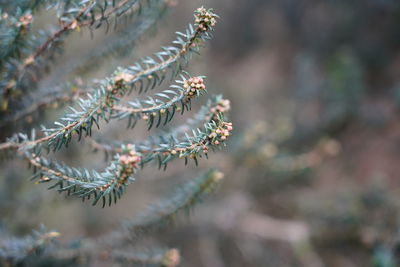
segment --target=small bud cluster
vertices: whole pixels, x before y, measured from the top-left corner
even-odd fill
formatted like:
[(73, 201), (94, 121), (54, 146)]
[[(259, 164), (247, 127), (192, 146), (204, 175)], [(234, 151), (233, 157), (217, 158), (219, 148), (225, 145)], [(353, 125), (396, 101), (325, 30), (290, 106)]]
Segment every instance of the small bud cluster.
[(118, 92), (118, 88), (119, 89), (124, 88), (127, 84), (128, 83), (132, 81), (134, 77), (134, 75), (127, 73), (123, 72), (121, 73), (120, 73), (114, 77), (115, 88), (113, 89), (117, 89), (115, 92), (112, 93), (116, 94)]
[[(102, 107), (104, 109), (108, 107), (112, 108), (114, 105), (114, 101), (113, 96), (115, 96), (122, 97), (125, 91), (124, 91), (126, 83), (130, 82), (133, 78), (133, 74), (124, 73), (120, 73), (114, 77), (114, 84), (110, 83), (107, 87), (107, 95), (103, 104)], [(101, 113), (101, 109), (97, 112)]]
[(210, 27), (214, 27), (216, 23), (216, 19), (217, 17), (212, 11), (212, 9), (206, 9), (203, 7), (199, 7), (195, 12), (195, 23), (201, 31), (207, 31)]
[(16, 26), (19, 27), (25, 28), (31, 24), (33, 20), (33, 16), (31, 14), (28, 14), (24, 15), (20, 17), (18, 22), (17, 22)]
[(137, 152), (136, 151), (134, 145), (128, 144), (123, 150), (124, 154), (119, 157), (120, 171), (120, 184), (124, 184), (127, 180), (134, 172), (141, 160), (141, 155)]
[(185, 94), (188, 100), (192, 99), (193, 98), (197, 95), (199, 95), (199, 91), (202, 90), (203, 92), (206, 88), (205, 84), (204, 83), (203, 78), (199, 77), (191, 77), (185, 81), (183, 86), (186, 91), (185, 90)]
[(221, 141), (225, 141), (230, 135), (232, 130), (233, 130), (233, 127), (231, 122), (222, 122), (222, 123), (216, 130), (209, 134), (209, 136), (208, 136), (212, 143), (216, 145), (220, 144)]
[(131, 81), (132, 81), (133, 77), (134, 77), (133, 75), (128, 73), (123, 72), (114, 77), (115, 84), (118, 86), (122, 86), (125, 84), (123, 83), (127, 83)]

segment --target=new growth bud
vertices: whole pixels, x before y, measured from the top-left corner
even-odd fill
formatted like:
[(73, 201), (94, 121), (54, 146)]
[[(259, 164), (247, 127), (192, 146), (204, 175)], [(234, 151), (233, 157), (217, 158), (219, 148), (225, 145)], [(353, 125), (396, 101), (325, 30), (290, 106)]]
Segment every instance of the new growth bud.
[(212, 12), (214, 10), (210, 9), (207, 9), (203, 7), (199, 7), (195, 12), (195, 23), (201, 31), (206, 31), (210, 28), (215, 26), (216, 25), (216, 21), (217, 15)]
[(140, 154), (141, 153), (136, 152), (135, 147), (134, 145), (128, 144), (127, 146), (122, 148), (122, 153), (124, 154), (119, 157), (120, 172), (119, 177), (120, 175), (119, 183), (121, 184), (125, 184), (127, 180), (135, 171), (138, 167), (138, 165), (140, 162), (142, 158)]
[(200, 94), (200, 92), (205, 90), (207, 88), (206, 87), (204, 83), (203, 78), (199, 77), (191, 77), (185, 81), (183, 86), (186, 91), (185, 90), (185, 94), (188, 100), (189, 100)]

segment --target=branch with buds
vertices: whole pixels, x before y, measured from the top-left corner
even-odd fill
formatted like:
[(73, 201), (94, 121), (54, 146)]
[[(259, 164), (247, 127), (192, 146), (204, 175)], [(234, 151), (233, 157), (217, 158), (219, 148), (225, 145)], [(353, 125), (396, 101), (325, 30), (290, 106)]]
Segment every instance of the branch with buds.
[[(47, 148), (56, 151), (70, 142), (73, 136), (91, 135), (93, 124), (98, 126), (99, 120), (128, 119), (128, 127), (132, 129), (140, 118), (146, 121), (149, 129), (154, 125), (158, 127), (171, 121), (176, 113), (191, 109), (192, 100), (207, 92), (203, 76), (191, 76), (181, 69), (192, 53), (197, 52), (199, 48), (199, 42), (210, 38), (209, 32), (215, 24), (216, 14), (202, 8), (195, 11), (196, 29), (190, 25), (185, 33), (177, 33), (178, 37), (174, 43), (178, 46), (163, 47), (163, 51), (155, 54), (159, 61), (149, 57), (143, 58), (141, 62), (126, 68), (118, 68), (110, 77), (98, 82), (99, 89), (87, 94), (87, 99), (77, 98), (81, 110), (70, 107), (73, 112), (65, 115), (61, 120), (55, 122), (56, 128), (42, 128), (44, 136), (37, 138), (34, 132), (30, 136), (19, 134), (11, 138), (7, 142), (0, 145), (0, 150), (15, 149), (34, 169), (34, 178), (40, 183), (54, 182), (51, 187), (85, 199), (94, 198), (93, 205), (102, 199), (104, 207), (107, 198), (109, 204), (121, 197), (127, 185), (135, 181), (134, 176), (139, 168), (157, 159), (159, 167), (165, 169), (170, 161), (176, 158), (184, 158), (186, 163), (191, 159), (198, 165), (198, 158), (208, 154), (211, 149), (225, 143), (233, 130), (232, 123), (225, 121), (224, 113), (230, 108), (228, 100), (224, 100), (221, 96), (216, 97), (200, 110), (200, 115), (196, 115), (194, 121), (204, 121), (198, 126), (189, 123), (185, 126), (177, 127), (168, 140), (164, 138), (152, 144), (129, 142), (110, 149), (114, 155), (108, 166), (101, 173), (94, 170), (73, 168), (42, 156), (42, 149)], [(117, 104), (133, 90), (143, 93), (164, 82), (167, 69), (172, 70), (172, 77), (177, 75), (176, 71), (182, 72), (178, 81), (168, 89), (142, 100), (129, 101), (125, 106)]]
[[(137, 12), (144, 4), (161, 3), (157, 8), (171, 4), (168, 0), (66, 1), (56, 0), (36, 5), (30, 10), (21, 10), (14, 14), (0, 13), (0, 46), (1, 50), (0, 73), (1, 92), (5, 96), (4, 113), (0, 114), (3, 124), (13, 122), (38, 110), (65, 102), (73, 103), (51, 127), (42, 126), (40, 132), (33, 129), (30, 134), (16, 133), (0, 144), (0, 154), (15, 154), (28, 163), (33, 172), (32, 180), (39, 184), (48, 184), (49, 188), (90, 201), (95, 205), (101, 202), (103, 207), (117, 202), (126, 191), (127, 187), (139, 179), (142, 170), (153, 162), (163, 169), (174, 159), (184, 159), (186, 164), (193, 161), (198, 166), (198, 158), (207, 157), (212, 151), (225, 145), (233, 130), (233, 124), (227, 119), (231, 103), (220, 95), (211, 97), (194, 116), (181, 125), (173, 127), (168, 131), (160, 130), (158, 134), (140, 142), (131, 138), (126, 142), (114, 140), (96, 141), (90, 138), (91, 146), (112, 156), (101, 170), (73, 167), (53, 159), (49, 153), (56, 153), (67, 148), (71, 142), (80, 142), (83, 137), (91, 137), (95, 126), (101, 132), (100, 123), (111, 123), (117, 120), (126, 120), (130, 131), (140, 121), (145, 121), (148, 129), (162, 127), (170, 123), (176, 115), (191, 111), (193, 105), (211, 90), (206, 85), (204, 76), (192, 76), (185, 70), (194, 54), (198, 54), (205, 42), (210, 39), (218, 17), (211, 9), (199, 8), (194, 11), (195, 20), (182, 32), (177, 32), (176, 40), (169, 46), (163, 46), (160, 51), (137, 61), (129, 66), (118, 67), (109, 75), (86, 86), (80, 77), (75, 78), (77, 85), (57, 85), (50, 91), (39, 91), (22, 110), (7, 98), (10, 92), (14, 93), (22, 88), (24, 83), (33, 91), (40, 78), (33, 75), (35, 82), (30, 84), (29, 79), (23, 79), (24, 74), (37, 65), (46, 64), (46, 55), (64, 41), (68, 34), (83, 27), (107, 25), (109, 18)], [(130, 237), (168, 225), (182, 211), (188, 211), (216, 188), (224, 176), (221, 172), (210, 170), (199, 177), (188, 181), (169, 197), (154, 205), (144, 213), (125, 222), (124, 229), (128, 234), (113, 233), (117, 240), (113, 244), (89, 241), (79, 249), (52, 243), (60, 234), (54, 231), (42, 231), (22, 242), (19, 238), (0, 246), (0, 263), (24, 265), (31, 256), (55, 259), (61, 256), (68, 259), (103, 260), (111, 263), (118, 262), (173, 267), (178, 265), (181, 259), (179, 251), (175, 249), (161, 249), (153, 253), (130, 250), (125, 246), (115, 251), (114, 245), (131, 242)], [(40, 5), (58, 10), (60, 27), (45, 38), (36, 38), (30, 27)], [(38, 41), (28, 47), (19, 55), (15, 44), (30, 37)], [(169, 77), (176, 82), (166, 89), (150, 94), (156, 87), (162, 87)], [(1, 35), (9, 25), (15, 37)], [(138, 95), (147, 94), (133, 99), (131, 94), (134, 90)]]

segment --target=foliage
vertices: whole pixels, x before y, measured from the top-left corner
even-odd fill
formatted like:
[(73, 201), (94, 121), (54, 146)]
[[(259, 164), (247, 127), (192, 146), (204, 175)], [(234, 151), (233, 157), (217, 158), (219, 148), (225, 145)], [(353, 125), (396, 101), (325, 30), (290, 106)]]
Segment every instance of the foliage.
[[(93, 33), (98, 28), (109, 29), (112, 25), (117, 33), (125, 32), (124, 37), (96, 50), (77, 64), (73, 64), (69, 72), (95, 67), (97, 63), (113, 54), (126, 54), (126, 46), (132, 46), (135, 39), (151, 27), (171, 3), (166, 0), (134, 0), (28, 1), (21, 0), (17, 8), (7, 1), (0, 11), (0, 106), (1, 129), (8, 130), (15, 121), (60, 102), (74, 102), (52, 126), (42, 126), (39, 132), (33, 128), (28, 135), (22, 132), (14, 134), (0, 145), (0, 152), (7, 157), (13, 154), (28, 162), (34, 173), (32, 179), (39, 183), (50, 183), (50, 188), (87, 200), (92, 199), (93, 206), (102, 201), (103, 207), (117, 201), (136, 178), (141, 169), (152, 162), (157, 162), (160, 168), (166, 169), (168, 163), (176, 158), (184, 159), (186, 163), (192, 159), (197, 165), (199, 158), (208, 155), (209, 151), (224, 145), (233, 128), (231, 123), (226, 120), (226, 113), (230, 108), (229, 101), (220, 96), (213, 96), (194, 117), (182, 126), (174, 127), (142, 142), (123, 142), (92, 139), (93, 126), (100, 130), (101, 123), (110, 123), (116, 120), (126, 120), (128, 128), (132, 130), (139, 121), (145, 121), (148, 129), (165, 126), (177, 115), (191, 110), (192, 103), (207, 92), (204, 76), (191, 76), (185, 69), (193, 55), (198, 53), (207, 40), (211, 39), (211, 34), (218, 18), (212, 9), (199, 8), (194, 11), (195, 21), (182, 32), (176, 32), (176, 38), (170, 46), (164, 46), (152, 56), (147, 56), (128, 66), (118, 67), (110, 76), (85, 84), (81, 82), (61, 83), (50, 90), (42, 90), (40, 82), (46, 74), (46, 69), (56, 59), (69, 35), (87, 28)], [(190, 182), (180, 190), (132, 223), (130, 228), (144, 228), (160, 222), (169, 222), (181, 210), (188, 210), (208, 193), (223, 175), (215, 171), (210, 171), (196, 180)], [(93, 148), (111, 155), (111, 159), (103, 171), (86, 168), (75, 168), (52, 158), (47, 154), (67, 149), (70, 142), (81, 141), (86, 137)], [(58, 236), (55, 232), (43, 232), (21, 239), (13, 239), (4, 243), (0, 255), (4, 262), (16, 264), (35, 253), (50, 240)], [(175, 266), (179, 261), (179, 254), (174, 250), (161, 251), (153, 254), (114, 252), (110, 255), (116, 259), (169, 266)], [(57, 15), (59, 26), (51, 30), (34, 30), (33, 23), (39, 10), (54, 10)], [(165, 83), (169, 79), (178, 79), (169, 88), (152, 95), (131, 100), (131, 93), (146, 94)], [(61, 250), (57, 247), (50, 250), (47, 255), (54, 255)], [(127, 24), (121, 31), (118, 24), (123, 18)], [(130, 22), (139, 27), (127, 31)], [(33, 92), (41, 96), (32, 99)]]
[(62, 265), (67, 266), (84, 266), (89, 263), (94, 263), (98, 261), (111, 263), (115, 262), (135, 264), (142, 266), (161, 266), (170, 267), (177, 266), (181, 260), (180, 252), (176, 249), (154, 248), (146, 248), (140, 247), (143, 238), (139, 238), (138, 234), (146, 231), (147, 235), (162, 228), (149, 228), (150, 224), (161, 226), (167, 222), (171, 222), (172, 217), (176, 217), (177, 213), (182, 210), (191, 208), (216, 187), (223, 177), (223, 174), (215, 170), (211, 170), (188, 182), (176, 191), (172, 198), (167, 198), (154, 205), (143, 215), (124, 222), (120, 229), (96, 239), (88, 238), (78, 240), (65, 244), (56, 241), (61, 233), (46, 230), (43, 226), (38, 230), (24, 237), (13, 237), (0, 232), (0, 263), (13, 265), (22, 264), (33, 266), (40, 266), (45, 263), (56, 266)]

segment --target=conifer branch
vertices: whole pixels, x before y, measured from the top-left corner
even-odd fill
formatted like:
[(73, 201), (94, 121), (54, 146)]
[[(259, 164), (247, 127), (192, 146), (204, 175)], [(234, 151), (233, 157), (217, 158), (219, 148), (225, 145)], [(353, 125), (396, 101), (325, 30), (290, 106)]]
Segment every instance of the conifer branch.
[(5, 264), (9, 264), (13, 266), (17, 266), (27, 258), (30, 256), (42, 254), (51, 244), (54, 240), (60, 236), (60, 233), (53, 231), (47, 231), (42, 225), (39, 230), (33, 231), (31, 235), (23, 238), (0, 238), (0, 263)]
[(20, 49), (25, 45), (24, 41), (30, 28), (33, 18), (29, 12), (23, 13), (19, 11), (14, 15), (9, 14), (0, 10), (0, 27), (1, 31), (7, 33), (0, 36), (0, 63), (3, 64), (11, 57), (15, 56), (20, 53)]
[(57, 265), (67, 262), (74, 264), (78, 258), (86, 262), (91, 259), (97, 259), (103, 262), (112, 262), (126, 264), (137, 264), (149, 266), (172, 267), (178, 266), (181, 260), (180, 252), (176, 249), (151, 248), (147, 249), (132, 247), (127, 248), (115, 247), (116, 240), (105, 242), (95, 242), (91, 239), (86, 239), (78, 245), (62, 245), (56, 240), (60, 236), (59, 232), (46, 230), (42, 225), (39, 230), (34, 230), (32, 234), (24, 237), (10, 237), (3, 234), (0, 235), (0, 266), (24, 266), (35, 261), (35, 259), (44, 259), (46, 264)]
[(17, 112), (11, 116), (4, 119), (0, 122), (0, 129), (6, 125), (11, 122), (15, 122), (24, 118), (42, 109), (52, 107), (57, 108), (61, 104), (70, 103), (73, 101), (77, 100), (79, 96), (83, 96), (87, 93), (79, 89), (74, 88), (70, 93), (58, 93), (54, 94), (52, 93), (41, 97), (39, 101), (35, 101), (29, 106), (23, 110)]
[(15, 12), (18, 12), (18, 10), (23, 12), (30, 11), (37, 11), (44, 4), (52, 0), (45, 0), (47, 1), (39, 0), (13, 0), (11, 1), (1, 1), (2, 9), (2, 10), (11, 14)]
[(23, 12), (18, 8), (15, 14), (9, 14), (0, 10), (0, 32), (5, 34), (0, 34), (0, 111), (4, 111), (8, 109), (9, 103), (7, 99), (12, 95), (12, 88), (14, 88), (16, 84), (15, 80), (11, 79), (14, 68), (24, 51), (29, 49), (31, 45), (33, 37), (30, 33), (30, 30), (33, 19), (32, 15), (29, 11)]
[(133, 176), (136, 172), (139, 163), (141, 159), (141, 155), (135, 151), (134, 147), (127, 146), (121, 154), (115, 155), (113, 159), (107, 168), (103, 172), (99, 173), (94, 170), (72, 168), (68, 166), (47, 159), (35, 153), (27, 151), (24, 153), (24, 157), (34, 169), (35, 174), (31, 178), (39, 183), (50, 182), (55, 182), (49, 189), (59, 187), (58, 191), (62, 192), (66, 191), (68, 195), (72, 194), (82, 198), (82, 200), (89, 199), (94, 195), (93, 205), (96, 205), (99, 200), (102, 199), (104, 208), (107, 196), (109, 205), (114, 201), (114, 204), (121, 197), (127, 185), (135, 180)]
[(113, 59), (120, 57), (122, 55), (129, 55), (138, 38), (154, 26), (166, 12), (171, 5), (169, 0), (144, 0), (147, 2), (142, 4), (137, 12), (129, 12), (133, 15), (125, 15), (129, 18), (128, 22), (124, 24), (123, 29), (118, 29), (113, 35), (83, 58), (80, 58), (79, 61), (72, 63), (70, 69), (79, 76), (86, 72), (95, 70), (101, 65), (100, 63), (112, 58)]
[[(135, 143), (135, 147), (143, 150), (140, 152), (152, 151), (163, 144), (168, 143), (172, 140), (178, 140), (180, 137), (185, 136), (193, 129), (204, 126), (205, 123), (210, 123), (218, 120), (220, 114), (224, 117), (230, 109), (230, 102), (221, 95), (217, 95), (210, 98), (205, 105), (201, 106), (200, 110), (191, 118), (188, 119), (184, 124), (175, 127), (168, 131), (161, 131), (157, 136), (151, 136), (145, 141)], [(106, 156), (109, 153), (113, 154), (121, 152), (121, 146), (129, 143), (114, 141), (111, 143), (106, 143), (103, 141), (98, 141), (91, 138), (90, 143), (95, 151), (102, 151), (106, 153)], [(179, 106), (176, 111), (181, 111)], [(179, 141), (175, 141), (175, 143), (179, 143)]]
[(74, 30), (77, 26), (78, 20), (83, 16), (89, 12), (91, 8), (93, 8), (96, 3), (96, 0), (90, 0), (88, 1), (82, 1), (86, 4), (81, 8), (75, 18), (75, 19), (64, 25), (59, 29), (52, 34), (42, 43), (35, 48), (33, 52), (26, 56), (22, 61), (22, 62), (10, 76), (6, 85), (3, 89), (3, 93), (2, 97), (7, 99), (7, 95), (10, 94), (9, 92), (14, 90), (20, 86), (20, 82), (26, 72), (28, 67), (37, 63), (37, 59), (54, 43), (59, 40), (62, 34)]
[(139, 235), (145, 232), (157, 230), (171, 223), (180, 211), (189, 212), (193, 207), (193, 206), (202, 201), (204, 197), (212, 192), (221, 181), (224, 175), (220, 172), (215, 170), (211, 170), (206, 173), (188, 182), (168, 198), (161, 201), (160, 202), (149, 207), (148, 211), (138, 216), (138, 218), (125, 222), (124, 225), (125, 229), (134, 235)]
[(131, 175), (135, 174), (138, 167), (157, 159), (160, 167), (166, 168), (168, 162), (177, 157), (181, 158), (185, 158), (185, 163), (190, 159), (194, 160), (197, 165), (197, 158), (207, 154), (210, 148), (222, 144), (230, 134), (233, 124), (224, 122), (222, 115), (218, 115), (219, 121), (207, 123), (204, 131), (193, 131), (193, 136), (186, 135), (187, 139), (183, 141), (176, 141), (160, 144), (156, 147), (151, 149), (145, 146), (139, 146), (136, 148), (133, 144), (122, 145), (119, 150), (119, 154), (114, 155), (110, 165), (103, 172), (99, 173), (93, 170), (82, 169), (80, 170), (66, 166), (39, 156), (40, 152), (34, 153), (26, 151), (24, 156), (34, 168), (35, 173), (32, 179), (38, 179), (38, 183), (49, 182), (56, 182), (49, 188), (54, 188), (59, 186), (59, 191), (67, 191), (68, 195), (76, 195), (84, 199), (89, 198), (93, 195), (95, 196), (93, 203), (94, 206), (100, 199), (103, 199), (103, 208), (106, 202), (106, 197), (108, 197), (108, 202), (110, 206), (113, 198), (114, 202), (122, 195), (127, 185), (135, 180)]
[(149, 139), (150, 144), (158, 143), (162, 142), (164, 136), (173, 138), (177, 138), (184, 135), (184, 134), (192, 129), (195, 129), (202, 126), (206, 123), (218, 120), (218, 115), (220, 114), (225, 118), (230, 110), (230, 102), (228, 99), (224, 99), (222, 95), (213, 95), (207, 102), (205, 105), (201, 106), (200, 110), (191, 118), (190, 118), (183, 124), (174, 128), (167, 132), (162, 132), (162, 135), (159, 136), (159, 138), (154, 137)]
[[(28, 72), (30, 67), (39, 65), (39, 59), (41, 59), (44, 53), (51, 48), (54, 49), (63, 43), (63, 37), (74, 31), (79, 31), (83, 27), (90, 27), (96, 24), (96, 27), (100, 27), (102, 22), (106, 21), (108, 25), (108, 21), (113, 16), (117, 17), (129, 11), (131, 14), (139, 11), (144, 4), (150, 0), (145, 0), (145, 2), (137, 0), (122, 0), (117, 3), (113, 3), (109, 9), (108, 5), (108, 1), (106, 1), (102, 4), (97, 0), (83, 0), (85, 1), (80, 1), (79, 6), (74, 6), (70, 8), (65, 7), (63, 14), (60, 18), (60, 28), (52, 33), (41, 43), (32, 48), (33, 51), (22, 59), (22, 64), (19, 64), (15, 69), (11, 67), (9, 74), (2, 79), (7, 81), (3, 89), (3, 98), (7, 99), (7, 96), (13, 91), (22, 86), (20, 82), (24, 82), (24, 75)], [(2, 101), (8, 102), (6, 99)]]
[[(202, 95), (206, 90), (203, 80), (204, 77), (186, 77), (181, 74), (181, 80), (177, 80), (175, 85), (170, 85), (171, 89), (160, 92), (155, 95), (158, 98), (149, 97), (145, 100), (139, 100), (128, 102), (128, 106), (122, 106), (118, 105), (112, 107), (114, 112), (113, 116), (120, 119), (129, 118), (128, 128), (132, 128), (137, 124), (138, 119), (142, 119), (148, 122), (148, 128), (150, 129), (155, 123), (158, 128), (161, 124), (165, 125), (172, 120), (178, 109), (182, 115), (185, 110), (191, 110), (191, 100), (198, 96)], [(155, 121), (158, 116), (156, 124)]]
[[(94, 170), (72, 168), (41, 156), (42, 144), (48, 143), (47, 147), (57, 151), (62, 145), (67, 145), (73, 133), (90, 135), (92, 125), (103, 119), (107, 121), (113, 118), (121, 119), (128, 116), (141, 117), (148, 116), (151, 128), (155, 117), (154, 113), (159, 114), (158, 127), (162, 115), (166, 117), (164, 124), (171, 120), (180, 103), (182, 112), (190, 107), (191, 100), (205, 91), (203, 77), (187, 77), (181, 75), (182, 80), (171, 86), (172, 90), (165, 90), (148, 99), (129, 102), (127, 106), (116, 105), (122, 98), (135, 88), (142, 92), (153, 88), (165, 79), (165, 70), (170, 67), (173, 71), (172, 76), (176, 76), (181, 70), (181, 64), (187, 61), (192, 53), (198, 51), (200, 43), (210, 38), (208, 31), (214, 26), (216, 15), (202, 8), (196, 11), (196, 29), (190, 25), (185, 33), (178, 33), (178, 38), (174, 43), (180, 46), (164, 47), (162, 52), (155, 54), (158, 60), (148, 57), (131, 67), (118, 69), (112, 76), (99, 82), (99, 89), (87, 94), (87, 100), (80, 99), (81, 112), (71, 108), (74, 113), (66, 115), (60, 120), (67, 123), (55, 122), (58, 128), (41, 130), (47, 135), (37, 139), (34, 130), (31, 136), (18, 134), (9, 139), (6, 143), (0, 144), (0, 150), (15, 148), (34, 169), (33, 179), (40, 183), (53, 182), (49, 189), (56, 188), (60, 191), (80, 197), (84, 200), (93, 197), (93, 206), (101, 199), (104, 207), (107, 199), (109, 204), (121, 197), (127, 185), (135, 180), (134, 176), (139, 168), (154, 160), (158, 160), (159, 166), (166, 168), (168, 162), (177, 157), (194, 160), (197, 165), (197, 158), (207, 154), (210, 148), (223, 144), (232, 131), (232, 123), (226, 122), (223, 115), (229, 108), (229, 102), (218, 96), (209, 101), (186, 126), (176, 128), (171, 134), (169, 139), (162, 137), (138, 145), (124, 144), (114, 150), (115, 154), (108, 166), (100, 173)], [(179, 210), (190, 208), (221, 179), (222, 174), (212, 171), (193, 181), (180, 190), (172, 200), (156, 207), (162, 209), (146, 217), (145, 224), (133, 222), (132, 227), (147, 227), (161, 220), (171, 220)], [(184, 127), (192, 127), (201, 121), (205, 122), (203, 128), (187, 132)], [(180, 139), (180, 135), (186, 136)]]
[(39, 46), (35, 51), (24, 60), (22, 65), (20, 68), (19, 73), (23, 73), (28, 66), (34, 63), (39, 56), (57, 39), (63, 34), (69, 31), (76, 29), (79, 25), (78, 21), (79, 21), (81, 17), (90, 12), (90, 11), (94, 6), (97, 2), (94, 0), (90, 0), (79, 12), (74, 19), (67, 24), (62, 26), (61, 28), (56, 31), (50, 36), (48, 37), (46, 41)]
[[(12, 102), (12, 109), (20, 105), (24, 107), (8, 118), (16, 120), (39, 109), (58, 102), (75, 100), (79, 106), (78, 110), (72, 107), (62, 118), (54, 122), (54, 128), (43, 128), (37, 138), (34, 128), (30, 135), (21, 133), (15, 134), (5, 142), (0, 144), (0, 152), (14, 152), (26, 161), (33, 170), (32, 179), (39, 183), (48, 183), (50, 188), (87, 200), (91, 199), (93, 206), (102, 201), (103, 206), (117, 202), (129, 184), (133, 183), (141, 168), (151, 162), (158, 162), (159, 167), (166, 167), (169, 162), (176, 158), (184, 158), (186, 163), (192, 158), (197, 165), (197, 158), (208, 155), (209, 150), (225, 144), (233, 129), (232, 123), (225, 121), (225, 114), (229, 109), (229, 102), (220, 96), (214, 97), (191, 119), (185, 124), (159, 136), (137, 144), (133, 142), (120, 143), (118, 147), (94, 142), (93, 145), (113, 154), (112, 158), (102, 172), (85, 168), (75, 168), (43, 156), (44, 152), (56, 151), (68, 145), (73, 135), (81, 136), (90, 136), (94, 124), (98, 127), (100, 121), (108, 122), (113, 119), (129, 119), (128, 126), (132, 128), (140, 118), (146, 120), (149, 128), (164, 125), (171, 121), (176, 113), (191, 109), (191, 101), (207, 91), (202, 76), (191, 77), (182, 70), (194, 53), (198, 53), (204, 42), (211, 38), (211, 33), (218, 17), (212, 10), (201, 7), (195, 11), (195, 24), (189, 25), (184, 33), (177, 32), (177, 38), (171, 46), (165, 47), (152, 57), (145, 57), (132, 66), (117, 68), (112, 75), (96, 82), (92, 89), (61, 93), (58, 89), (44, 98), (36, 94), (36, 102), (27, 104), (28, 94), (24, 99)], [(76, 1), (50, 0), (40, 3), (36, 0), (17, 0), (26, 7), (37, 8), (42, 4), (57, 9), (61, 27), (38, 45), (42, 39), (38, 38), (36, 44), (32, 43), (18, 56), (7, 50), (4, 55), (13, 61), (13, 65), (1, 64), (2, 85), (7, 82), (6, 89), (21, 86), (22, 94), (30, 77), (23, 77), (25, 72), (45, 59), (45, 52), (61, 43), (67, 34), (82, 27), (101, 26), (104, 21), (108, 25), (108, 19), (140, 10), (143, 4), (152, 2), (152, 0), (80, 0)], [(64, 259), (75, 260), (79, 258), (146, 264), (169, 267), (177, 266), (180, 261), (179, 251), (175, 249), (153, 251), (153, 253), (110, 249), (113, 244), (106, 242), (97, 243), (89, 241), (81, 247), (46, 246), (60, 234), (54, 231), (48, 232), (43, 231), (19, 245), (20, 239), (16, 239), (15, 243), (8, 241), (4, 247), (0, 246), (0, 262), (24, 264), (36, 256), (55, 260)], [(153, 206), (145, 213), (125, 224), (127, 230), (134, 235), (161, 227), (172, 222), (180, 211), (188, 211), (214, 189), (223, 177), (222, 173), (212, 170), (190, 181), (180, 188), (169, 198)], [(139, 94), (153, 89), (162, 84), (168, 73), (172, 79), (182, 73), (174, 85), (150, 97), (128, 101), (124, 104), (119, 103), (135, 89)], [(113, 232), (111, 237), (121, 245), (128, 240), (127, 236)], [(158, 9), (168, 4), (167, 0), (156, 0)], [(19, 23), (29, 25), (31, 21), (29, 16)], [(18, 249), (18, 255), (13, 255), (14, 248)], [(10, 80), (15, 72), (18, 77)], [(77, 97), (84, 93), (86, 97)], [(0, 26), (0, 32), (4, 29)]]
[[(31, 148), (43, 143), (48, 143), (48, 146), (54, 150), (58, 150), (64, 145), (68, 144), (73, 133), (77, 133), (80, 138), (84, 133), (86, 137), (91, 134), (93, 124), (98, 125), (99, 119), (109, 120), (115, 102), (117, 102), (131, 89), (135, 87), (139, 84), (139, 92), (146, 91), (150, 88), (154, 88), (156, 84), (162, 82), (165, 76), (165, 70), (173, 67), (174, 77), (180, 69), (181, 64), (181, 60), (187, 61), (189, 56), (194, 52), (199, 51), (199, 43), (211, 38), (208, 32), (215, 23), (215, 19), (216, 15), (211, 13), (210, 18), (206, 23), (201, 22), (197, 16), (196, 20), (197, 26), (195, 30), (190, 23), (186, 31), (186, 34), (177, 32), (178, 38), (173, 43), (181, 46), (180, 50), (177, 46), (163, 47), (163, 51), (155, 54), (160, 61), (157, 61), (150, 57), (142, 59), (142, 65), (137, 63), (133, 66), (124, 69), (120, 67), (110, 78), (106, 78), (99, 82), (100, 88), (93, 94), (88, 94), (87, 100), (79, 99), (81, 111), (77, 111), (71, 107), (73, 114), (67, 114), (59, 121), (55, 122), (57, 128), (48, 129), (44, 128), (42, 130), (47, 136), (24, 143), (15, 143), (9, 142), (0, 144), (0, 150), (14, 148), (19, 149), (23, 147)], [(145, 86), (143, 79), (150, 81)], [(185, 37), (186, 41), (181, 38)]]
[[(175, 158), (185, 158), (185, 164), (187, 164), (189, 159), (194, 160), (195, 164), (198, 165), (198, 157), (202, 157), (204, 154), (207, 158), (209, 150), (224, 144), (233, 129), (232, 123), (224, 121), (224, 118), (222, 114), (218, 114), (216, 120), (212, 120), (204, 124), (203, 128), (184, 133), (185, 138), (181, 140), (175, 136), (171, 135), (167, 137), (165, 135), (156, 142), (154, 140), (150, 139), (146, 142), (135, 144), (136, 151), (142, 154), (142, 158), (140, 164), (142, 167), (146, 164), (155, 160), (157, 160), (159, 168), (163, 168), (166, 169), (168, 163)], [(109, 153), (120, 153), (124, 147), (129, 145), (133, 146), (133, 144), (123, 144), (116, 145), (104, 144), (94, 141), (90, 142), (94, 148)]]
[[(86, 136), (91, 135), (93, 123), (97, 125), (100, 119), (109, 120), (115, 102), (118, 102), (129, 90), (133, 88), (139, 83), (140, 88), (138, 92), (144, 91), (154, 87), (158, 82), (162, 82), (165, 76), (164, 70), (168, 68), (180, 69), (181, 60), (187, 61), (191, 53), (199, 50), (198, 43), (210, 38), (208, 31), (215, 23), (208, 21), (206, 24), (202, 23), (198, 24), (196, 31), (190, 23), (185, 34), (177, 32), (179, 36), (186, 37), (186, 42), (180, 37), (173, 43), (180, 45), (181, 50), (174, 46), (164, 47), (163, 51), (155, 54), (159, 58), (159, 62), (150, 57), (142, 59), (143, 68), (139, 63), (125, 69), (119, 68), (110, 78), (106, 78), (99, 83), (100, 87), (93, 95), (89, 94), (87, 100), (79, 99), (81, 110), (80, 112), (72, 108), (73, 114), (67, 114), (61, 119), (64, 123), (57, 121), (54, 123), (59, 127), (50, 129), (43, 128), (42, 130), (47, 136), (24, 143), (9, 142), (0, 144), (0, 150), (14, 148), (19, 149), (25, 147), (31, 148), (43, 143), (48, 143), (48, 146), (54, 150), (58, 150), (64, 145), (68, 144), (73, 133), (77, 133), (80, 139), (83, 133)], [(148, 80), (155, 80), (149, 83), (144, 87), (142, 79), (147, 77)], [(211, 17), (215, 20), (216, 15), (212, 14)]]
[[(63, 17), (60, 19), (62, 27), (61, 27), (56, 31), (30, 55), (25, 59), (21, 68), (19, 72), (23, 73), (26, 68), (30, 65), (34, 64), (37, 58), (58, 39), (63, 35), (71, 32), (75, 30), (80, 31), (80, 28), (84, 27), (91, 26), (95, 23), (100, 23), (105, 20), (108, 20), (112, 15), (116, 13), (120, 10), (126, 5), (135, 6), (133, 12), (138, 10), (140, 6), (138, 0), (122, 0), (113, 7), (107, 10), (107, 1), (104, 2), (106, 6), (98, 8), (102, 11), (95, 15), (95, 11), (99, 4), (97, 0), (86, 0), (79, 3), (82, 5), (74, 18), (65, 23)], [(64, 12), (69, 14), (71, 13), (71, 9)], [(104, 12), (104, 8), (106, 9)]]

